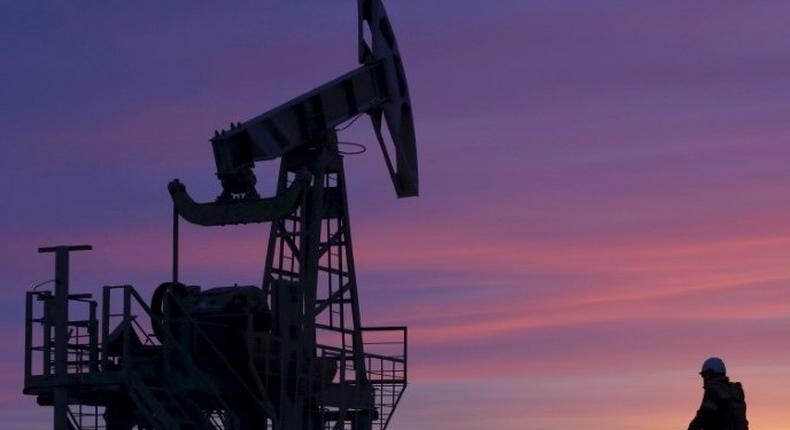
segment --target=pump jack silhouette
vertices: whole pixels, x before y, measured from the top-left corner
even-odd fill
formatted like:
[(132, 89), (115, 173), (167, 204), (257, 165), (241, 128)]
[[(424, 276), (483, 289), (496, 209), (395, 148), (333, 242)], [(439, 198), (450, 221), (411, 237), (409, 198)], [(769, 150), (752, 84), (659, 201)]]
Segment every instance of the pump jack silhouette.
[[(69, 259), (72, 252), (92, 249), (88, 245), (41, 248), (39, 252), (56, 253), (54, 291), (29, 291), (26, 296), (25, 377), (24, 393), (37, 396), (38, 404), (54, 406), (54, 430), (143, 429), (183, 430), (256, 429), (289, 430), (326, 429), (385, 430), (407, 384), (407, 327), (370, 327), (362, 326), (351, 238), (343, 156), (338, 149), (337, 127), (363, 114), (370, 117), (398, 198), (418, 195), (417, 155), (410, 97), (396, 40), (381, 0), (358, 0), (358, 68), (263, 114), (215, 133), (211, 141), (222, 192), (214, 202), (196, 203), (177, 179), (168, 186), (174, 205), (173, 230), (173, 279), (158, 286), (148, 304), (131, 285), (104, 286), (99, 324), (99, 304), (89, 295), (69, 292)], [(239, 286), (205, 289), (179, 282), (179, 219), (199, 225), (212, 226), (271, 222), (262, 286)], [(281, 159), (276, 196), (262, 198), (256, 190), (255, 161)]]

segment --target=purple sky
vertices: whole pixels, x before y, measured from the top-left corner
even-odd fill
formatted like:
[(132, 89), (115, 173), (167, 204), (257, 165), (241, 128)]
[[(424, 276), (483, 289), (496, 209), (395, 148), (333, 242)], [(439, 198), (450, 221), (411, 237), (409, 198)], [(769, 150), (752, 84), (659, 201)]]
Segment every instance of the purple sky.
[[(746, 388), (751, 423), (762, 430), (786, 429), (790, 420), (790, 301), (790, 25), (790, 3), (779, 1), (466, 1), (387, 1), (403, 55), (416, 115), (422, 190), (418, 199), (396, 200), (367, 120), (356, 123), (343, 137), (374, 149), (347, 160), (354, 239), (366, 324), (409, 324), (412, 381), (392, 426), (396, 429), (608, 430), (676, 428), (687, 425), (701, 394), (696, 368), (707, 355), (721, 354)], [(132, 283), (146, 296), (169, 275), (169, 199), (165, 184), (177, 176), (203, 201), (218, 194), (208, 136), (231, 121), (242, 121), (355, 67), (356, 10), (354, 1), (266, 1), (233, 4), (130, 2), (125, 3), (7, 2), (0, 5), (0, 123), (5, 142), (0, 146), (3, 203), (0, 209), (0, 318), (6, 339), (0, 346), (0, 429), (48, 429), (50, 412), (21, 395), (23, 296), (29, 286), (51, 277), (52, 259), (35, 254), (36, 247), (61, 243), (93, 243), (95, 251), (74, 257), (73, 279), (80, 290), (98, 292), (101, 284)], [(265, 249), (266, 226), (206, 230), (184, 227), (184, 274), (188, 281), (208, 286), (259, 281)], [(263, 165), (258, 176), (271, 178), (273, 166)]]

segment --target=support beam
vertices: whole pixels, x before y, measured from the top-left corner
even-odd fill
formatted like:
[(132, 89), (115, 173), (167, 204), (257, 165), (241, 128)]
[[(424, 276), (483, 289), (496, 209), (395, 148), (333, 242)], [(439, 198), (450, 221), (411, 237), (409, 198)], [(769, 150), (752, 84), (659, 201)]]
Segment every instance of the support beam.
[(58, 387), (54, 389), (54, 430), (68, 430), (68, 390), (67, 386), (68, 360), (68, 327), (69, 319), (68, 312), (69, 290), (69, 253), (73, 251), (83, 251), (92, 249), (91, 245), (78, 245), (76, 246), (60, 246), (39, 248), (38, 253), (55, 253), (55, 294), (53, 310), (53, 316), (55, 337), (54, 344), (55, 378)]

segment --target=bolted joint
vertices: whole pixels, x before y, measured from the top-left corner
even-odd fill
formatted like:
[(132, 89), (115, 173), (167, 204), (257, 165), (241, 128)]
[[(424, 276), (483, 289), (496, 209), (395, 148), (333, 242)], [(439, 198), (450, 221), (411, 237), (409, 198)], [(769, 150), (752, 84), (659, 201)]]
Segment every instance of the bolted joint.
[(257, 178), (251, 168), (247, 167), (230, 174), (218, 174), (223, 190), (222, 194), (217, 199), (217, 201), (228, 201), (240, 199), (256, 199), (260, 197), (255, 188), (257, 182)]

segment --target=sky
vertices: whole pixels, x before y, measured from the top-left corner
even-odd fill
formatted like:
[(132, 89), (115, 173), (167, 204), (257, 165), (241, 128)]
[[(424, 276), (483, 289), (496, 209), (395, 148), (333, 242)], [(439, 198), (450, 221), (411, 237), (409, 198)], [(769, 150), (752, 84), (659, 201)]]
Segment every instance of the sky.
[[(397, 200), (368, 121), (358, 121), (340, 137), (369, 146), (366, 154), (346, 157), (354, 246), (365, 325), (409, 325), (410, 384), (392, 423), (392, 429), (608, 430), (685, 428), (701, 400), (700, 364), (711, 354), (725, 358), (732, 378), (744, 383), (752, 428), (775, 430), (790, 427), (790, 198), (786, 186), (790, 177), (790, 4), (784, 1), (678, 0), (498, 0), (390, 0), (386, 3), (400, 46), (413, 100), (421, 177), (421, 196)], [(352, 1), (263, 2), (0, 2), (0, 126), (4, 137), (0, 149), (0, 328), (0, 430), (49, 429), (51, 412), (22, 395), (23, 291), (52, 276), (53, 258), (36, 254), (37, 246), (90, 242), (95, 249), (72, 258), (72, 289), (98, 293), (102, 285), (132, 283), (145, 296), (170, 275), (170, 205), (166, 182), (179, 177), (199, 200), (210, 200), (219, 193), (208, 138), (231, 121), (243, 121), (356, 67), (356, 8)], [(258, 283), (263, 269), (267, 225), (209, 229), (182, 227), (182, 275), (188, 282), (209, 286)], [(259, 178), (271, 178), (275, 169), (266, 163), (258, 168)]]

